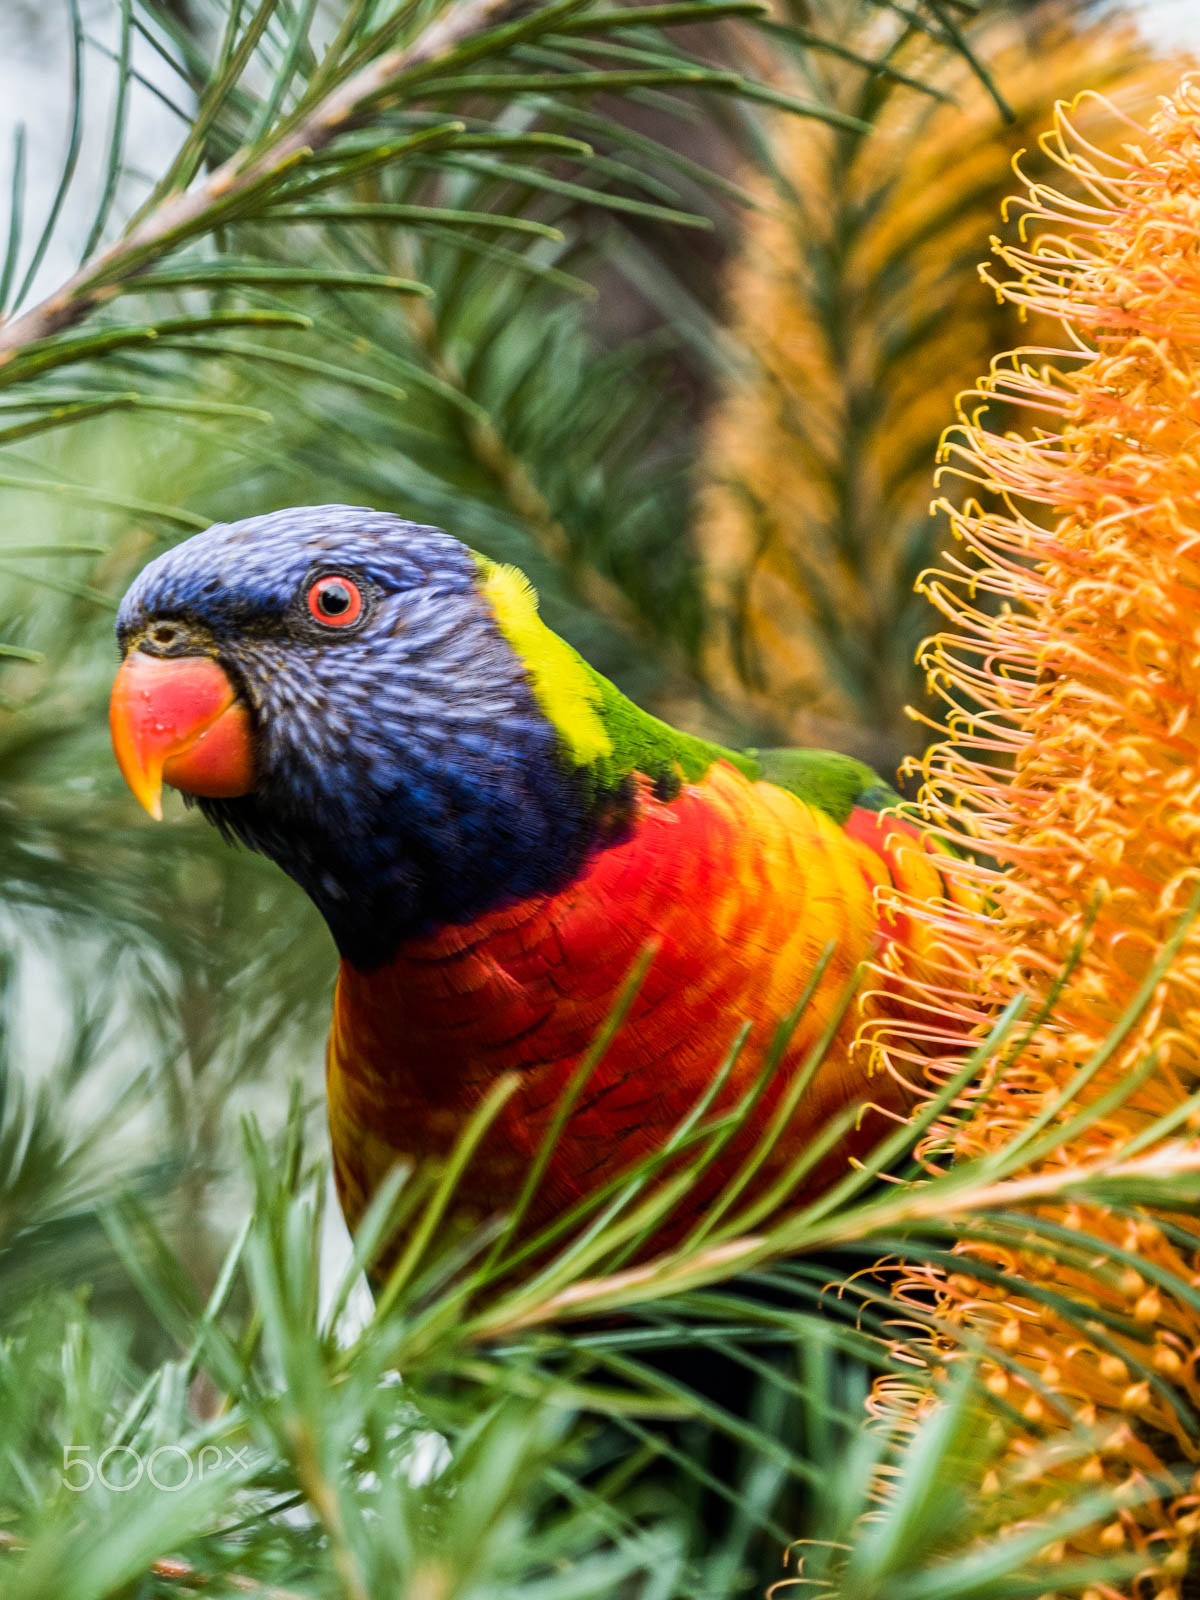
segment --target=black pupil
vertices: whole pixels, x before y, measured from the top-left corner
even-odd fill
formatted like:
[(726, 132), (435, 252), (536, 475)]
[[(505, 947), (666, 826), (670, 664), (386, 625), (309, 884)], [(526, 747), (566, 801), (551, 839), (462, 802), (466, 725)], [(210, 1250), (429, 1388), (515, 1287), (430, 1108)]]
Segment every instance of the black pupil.
[(333, 581), (322, 586), (318, 594), (318, 608), (325, 615), (331, 617), (342, 616), (352, 605), (352, 596), (347, 585), (339, 581)]

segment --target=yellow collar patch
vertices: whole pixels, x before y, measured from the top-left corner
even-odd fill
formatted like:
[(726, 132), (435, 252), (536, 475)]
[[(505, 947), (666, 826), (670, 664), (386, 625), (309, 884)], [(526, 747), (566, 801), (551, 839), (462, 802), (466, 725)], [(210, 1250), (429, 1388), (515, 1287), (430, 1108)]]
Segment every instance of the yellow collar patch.
[(525, 663), (539, 707), (558, 731), (573, 761), (581, 767), (613, 755), (613, 745), (601, 713), (601, 696), (594, 675), (582, 658), (544, 623), (538, 613), (538, 595), (529, 580), (516, 567), (496, 564), (481, 558), (482, 593), (491, 606), (503, 636)]

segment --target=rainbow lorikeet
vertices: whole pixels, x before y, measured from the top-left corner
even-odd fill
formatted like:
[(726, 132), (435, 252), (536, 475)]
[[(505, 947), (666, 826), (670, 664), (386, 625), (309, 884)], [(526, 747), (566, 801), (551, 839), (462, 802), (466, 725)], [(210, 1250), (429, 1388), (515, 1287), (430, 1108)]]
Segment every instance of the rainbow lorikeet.
[[(936, 858), (910, 823), (881, 813), (898, 798), (866, 767), (844, 755), (807, 751), (733, 752), (678, 731), (636, 707), (540, 620), (535, 593), (517, 570), (486, 561), (444, 532), (371, 510), (331, 506), (287, 510), (209, 529), (149, 563), (124, 598), (116, 625), (123, 658), (110, 705), (116, 756), (136, 797), (159, 816), (163, 781), (183, 791), (223, 833), (275, 859), (320, 908), (342, 956), (326, 1062), (335, 1176), (350, 1225), (396, 1160), (446, 1153), (499, 1073), (517, 1073), (520, 1084), (473, 1160), (469, 1190), (480, 1214), (501, 1209), (518, 1191), (565, 1086), (648, 940), (657, 948), (639, 993), (558, 1141), (530, 1220), (548, 1218), (661, 1145), (713, 1080), (744, 1018), (752, 1029), (724, 1090), (726, 1102), (754, 1085), (777, 1024), (796, 1004), (828, 945), (834, 950), (761, 1104), (763, 1119), (835, 1012), (857, 965), (887, 941), (899, 966), (921, 964), (917, 919), (876, 910), (875, 886), (893, 883), (932, 899), (945, 893)], [(903, 1001), (876, 978), (843, 1019), (775, 1159), (792, 1160), (837, 1113), (858, 1102), (900, 1106), (901, 1090), (885, 1075), (870, 1076), (856, 1034), (865, 1014), (899, 1013)], [(877, 1110), (808, 1179), (825, 1183), (885, 1127)], [(709, 1177), (717, 1185), (744, 1153), (734, 1142)]]

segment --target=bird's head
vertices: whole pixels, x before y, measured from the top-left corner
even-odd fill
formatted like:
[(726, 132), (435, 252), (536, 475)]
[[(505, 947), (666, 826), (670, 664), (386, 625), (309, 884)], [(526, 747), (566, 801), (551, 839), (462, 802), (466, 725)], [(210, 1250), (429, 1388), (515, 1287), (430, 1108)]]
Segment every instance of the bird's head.
[(276, 859), (315, 899), (346, 958), (365, 966), (385, 959), (404, 937), (567, 882), (603, 832), (622, 827), (619, 784), (596, 782), (609, 751), (593, 674), (537, 617), (534, 593), (513, 569), (493, 567), (443, 531), (363, 508), (327, 506), (286, 510), (206, 530), (148, 564), (124, 598), (116, 626), (123, 659), (110, 701), (113, 739), (120, 767), (140, 803), (159, 816), (163, 781), (183, 791), (227, 834)]

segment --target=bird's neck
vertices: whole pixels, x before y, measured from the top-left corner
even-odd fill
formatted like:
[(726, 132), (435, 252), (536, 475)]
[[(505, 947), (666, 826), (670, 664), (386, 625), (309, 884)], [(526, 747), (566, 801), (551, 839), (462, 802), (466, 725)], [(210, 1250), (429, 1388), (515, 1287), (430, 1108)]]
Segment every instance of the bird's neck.
[(269, 854), (300, 884), (325, 919), (344, 962), (367, 972), (386, 964), (401, 947), (537, 897), (555, 894), (577, 878), (593, 855), (628, 836), (635, 798), (633, 781), (601, 794), (583, 792), (570, 775), (549, 766), (526, 775), (502, 807), (478, 802), (470, 809), (447, 807), (434, 826), (426, 816), (414, 822), (407, 807), (391, 814), (381, 809), (367, 824), (338, 831), (294, 826), (273, 841)]

